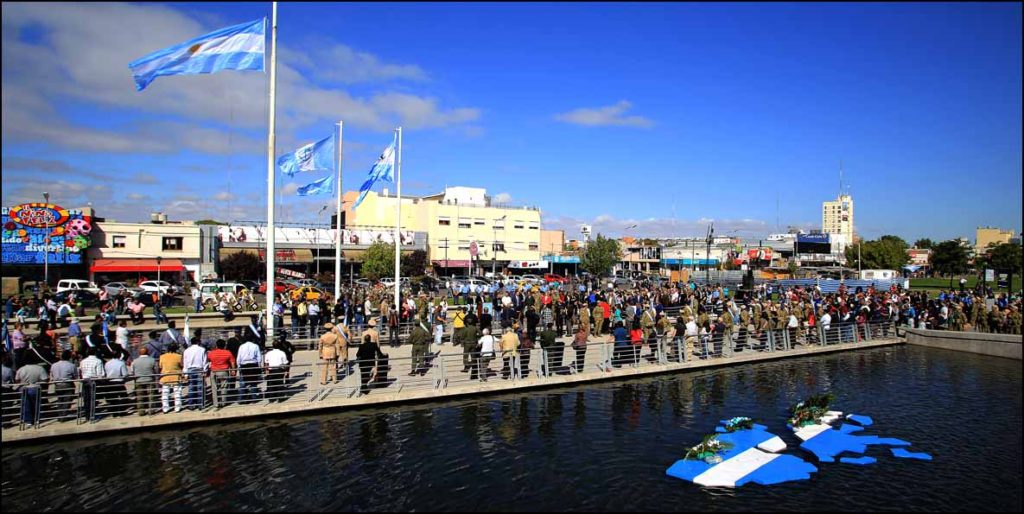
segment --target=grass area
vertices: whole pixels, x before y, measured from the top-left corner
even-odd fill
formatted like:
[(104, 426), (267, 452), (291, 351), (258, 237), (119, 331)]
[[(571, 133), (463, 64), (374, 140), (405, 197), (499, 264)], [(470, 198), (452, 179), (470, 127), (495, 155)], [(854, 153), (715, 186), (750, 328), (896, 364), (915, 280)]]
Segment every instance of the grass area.
[[(910, 290), (925, 290), (931, 293), (937, 293), (942, 290), (949, 290), (950, 286), (950, 278), (912, 278), (910, 281)], [(1012, 291), (1019, 291), (1022, 286), (1022, 277), (1018, 275), (1014, 275), (1012, 279)], [(975, 276), (966, 276), (966, 287), (969, 289), (974, 287), (981, 281)], [(994, 291), (1007, 291), (1007, 288), (997, 288), (995, 282), (987, 282), (988, 286), (993, 288)], [(953, 277), (953, 289), (959, 289), (959, 277)]]

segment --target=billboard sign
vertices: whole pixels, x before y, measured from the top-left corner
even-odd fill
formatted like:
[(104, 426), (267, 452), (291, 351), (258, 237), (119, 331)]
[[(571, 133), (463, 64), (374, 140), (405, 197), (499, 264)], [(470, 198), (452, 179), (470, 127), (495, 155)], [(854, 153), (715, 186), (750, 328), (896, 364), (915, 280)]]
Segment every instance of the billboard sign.
[(2, 264), (9, 264), (70, 264), (81, 264), (83, 251), (91, 245), (90, 234), (92, 230), (91, 217), (82, 215), (81, 210), (73, 210), (46, 203), (27, 203), (8, 208), (2, 208)]
[[(335, 245), (336, 229), (325, 229), (294, 227), (275, 227), (275, 244), (284, 244), (293, 243), (328, 246)], [(223, 225), (218, 227), (218, 236), (223, 243), (265, 243), (267, 239), (267, 227), (258, 225)], [(342, 245), (370, 245), (376, 242), (394, 244), (394, 230), (384, 229), (342, 229)], [(413, 231), (404, 230), (399, 232), (402, 246), (413, 246), (415, 242), (415, 236)]]

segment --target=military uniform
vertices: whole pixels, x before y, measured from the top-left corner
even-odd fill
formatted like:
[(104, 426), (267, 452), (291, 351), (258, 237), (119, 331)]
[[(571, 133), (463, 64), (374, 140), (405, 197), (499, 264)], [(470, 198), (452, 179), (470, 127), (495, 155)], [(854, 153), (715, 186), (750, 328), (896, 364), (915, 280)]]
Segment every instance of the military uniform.
[(580, 308), (578, 313), (580, 326), (589, 334), (590, 332), (590, 310), (584, 307), (585, 308)]
[(425, 323), (420, 317), (417, 321), (409, 337), (409, 341), (412, 346), (412, 365), (410, 375), (415, 375), (422, 367), (424, 374), (426, 369), (426, 357), (431, 338), (430, 331), (425, 327)]
[(605, 321), (604, 316), (604, 311), (600, 304), (596, 304), (592, 312), (593, 315), (595, 332), (598, 335), (602, 335)]

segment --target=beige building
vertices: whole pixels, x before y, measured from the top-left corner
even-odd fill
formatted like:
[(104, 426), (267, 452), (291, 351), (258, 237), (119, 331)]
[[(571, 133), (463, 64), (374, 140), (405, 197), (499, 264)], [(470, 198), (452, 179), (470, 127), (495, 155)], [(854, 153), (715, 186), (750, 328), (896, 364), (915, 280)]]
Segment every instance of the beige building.
[[(539, 209), (531, 207), (496, 206), (483, 188), (449, 187), (442, 193), (420, 197), (402, 197), (401, 202), (402, 229), (427, 233), (428, 256), (434, 268), (449, 273), (465, 273), (470, 265), (470, 247), (475, 241), (478, 251), (475, 264), (478, 271), (490, 269), (493, 263), (496, 269), (547, 269), (547, 265), (541, 258), (541, 219)], [(350, 206), (358, 197), (358, 191), (345, 192), (345, 226), (350, 227), (394, 227), (398, 200), (386, 190), (381, 195), (370, 191), (354, 213)]]
[(563, 252), (565, 244), (564, 231), (562, 230), (541, 230), (541, 242), (540, 249), (542, 255), (555, 255), (560, 254)]
[(851, 195), (841, 194), (836, 200), (823, 202), (822, 219), (822, 232), (828, 234), (842, 234), (847, 236), (847, 238), (852, 238), (854, 231), (854, 207)]
[(990, 244), (997, 244), (1009, 243), (1013, 235), (1013, 230), (1002, 230), (998, 228), (988, 227), (977, 227), (976, 232), (976, 238), (975, 251), (979, 254), (984, 253)]
[(172, 282), (197, 279), (214, 273), (216, 226), (196, 225), (190, 221), (167, 222), (166, 215), (154, 214), (151, 223), (124, 223), (113, 221), (95, 221), (91, 235), (92, 245), (87, 252), (90, 280), (113, 281), (133, 280), (144, 278), (155, 280), (159, 272), (162, 279)]

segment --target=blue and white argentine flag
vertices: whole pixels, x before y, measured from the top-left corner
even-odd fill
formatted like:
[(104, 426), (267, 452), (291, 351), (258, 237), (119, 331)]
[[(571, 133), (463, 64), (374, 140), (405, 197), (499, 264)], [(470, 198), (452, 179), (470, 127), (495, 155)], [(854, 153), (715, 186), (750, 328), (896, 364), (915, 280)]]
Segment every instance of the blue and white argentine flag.
[(297, 190), (298, 196), (309, 196), (325, 194), (333, 194), (334, 190), (333, 186), (334, 178), (332, 174), (300, 187)]
[(394, 182), (395, 141), (393, 141), (382, 153), (371, 169), (366, 180), (360, 188), (360, 194), (352, 208), (354, 209), (358, 207), (377, 180), (383, 180), (387, 182)]
[(152, 53), (129, 64), (138, 91), (142, 91), (158, 76), (209, 73), (227, 69), (264, 71), (265, 33), (266, 18), (229, 27), (198, 37), (181, 44)]

